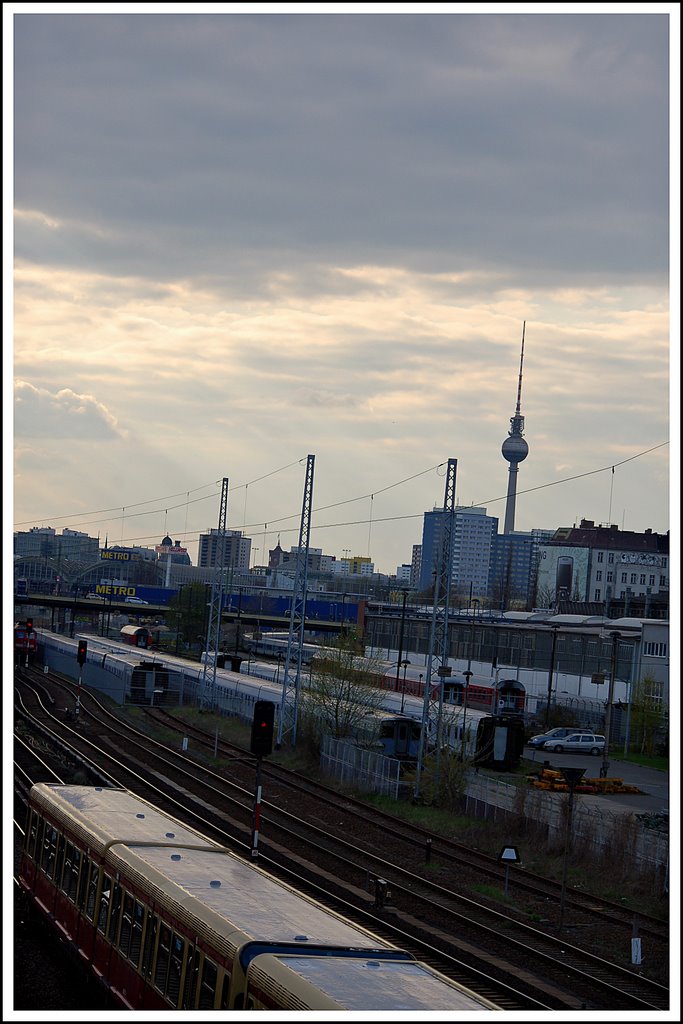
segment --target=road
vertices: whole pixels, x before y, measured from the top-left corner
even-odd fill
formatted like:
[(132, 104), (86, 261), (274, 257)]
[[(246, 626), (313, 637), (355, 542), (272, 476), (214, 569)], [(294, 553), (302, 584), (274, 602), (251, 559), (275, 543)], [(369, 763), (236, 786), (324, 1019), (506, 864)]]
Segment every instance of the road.
[[(668, 813), (670, 796), (668, 772), (620, 760), (612, 755), (609, 759), (608, 778), (621, 778), (625, 784), (638, 786), (641, 794), (604, 794), (597, 797), (582, 795), (582, 801), (595, 802), (600, 806), (609, 805), (611, 811), (625, 812), (630, 810), (636, 813)], [(602, 764), (602, 756), (593, 756), (589, 755), (536, 750), (527, 746), (524, 751), (524, 759), (536, 767), (541, 767), (547, 761), (554, 770), (566, 766), (585, 769), (585, 777), (599, 778)]]

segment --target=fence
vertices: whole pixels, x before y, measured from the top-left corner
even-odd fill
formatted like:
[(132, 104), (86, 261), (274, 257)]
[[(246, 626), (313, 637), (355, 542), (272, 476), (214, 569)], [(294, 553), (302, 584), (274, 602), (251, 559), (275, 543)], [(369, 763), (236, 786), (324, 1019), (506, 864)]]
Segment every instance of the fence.
[[(590, 803), (577, 794), (573, 800), (572, 817), (572, 845), (590, 850), (596, 859), (613, 850), (617, 834), (624, 861), (629, 861), (637, 869), (654, 868), (666, 872), (668, 868), (669, 850), (668, 835), (645, 828), (630, 812), (623, 813), (613, 812), (596, 803)], [(564, 843), (567, 798), (556, 794), (509, 784), (488, 776), (478, 774), (469, 776), (465, 801), (466, 813), (475, 817), (504, 821), (509, 817), (520, 817), (547, 826), (547, 842), (549, 847)]]
[(400, 789), (400, 762), (373, 751), (358, 747), (350, 742), (324, 735), (321, 745), (321, 770), (339, 783), (363, 790), (385, 795), (398, 800)]
[[(576, 795), (573, 802), (572, 825), (572, 846), (588, 851), (597, 860), (613, 851), (618, 842), (622, 863), (631, 865), (636, 871), (655, 870), (668, 877), (669, 847), (668, 835), (647, 828), (630, 813), (615, 813), (596, 803), (592, 804)], [(523, 818), (536, 825), (542, 825), (547, 831), (546, 843), (549, 849), (564, 844), (567, 800), (565, 796), (507, 783), (480, 772), (471, 772), (468, 778), (465, 799), (465, 813), (470, 816), (503, 823), (507, 820)], [(400, 798), (407, 785), (400, 780), (400, 762), (375, 752), (360, 748), (350, 742), (324, 736), (321, 748), (321, 770), (337, 782), (358, 790), (380, 793), (396, 800)]]

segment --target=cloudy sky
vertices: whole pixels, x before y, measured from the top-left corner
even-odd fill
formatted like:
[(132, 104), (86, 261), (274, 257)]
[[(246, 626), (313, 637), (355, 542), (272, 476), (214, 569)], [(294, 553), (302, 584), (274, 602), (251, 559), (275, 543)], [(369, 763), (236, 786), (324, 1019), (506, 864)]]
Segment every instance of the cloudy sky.
[(197, 534), (218, 524), (222, 478), (229, 478), (228, 526), (251, 535), (256, 564), (278, 539), (286, 549), (298, 541), (307, 455), (315, 455), (311, 544), (330, 553), (370, 555), (379, 571), (394, 572), (420, 541), (424, 511), (443, 503), (445, 462), (457, 458), (457, 503), (483, 505), (503, 522), (508, 468), (499, 451), (515, 409), (523, 323), (526, 327), (522, 405), (530, 454), (519, 470), (516, 528), (568, 526), (583, 517), (633, 530), (670, 528), (671, 373), (677, 373), (678, 346), (669, 346), (670, 154), (671, 137), (669, 36), (679, 39), (679, 5), (553, 5), (307, 5), (168, 5), (17, 5), (5, 5), (6, 138), (15, 154), (4, 223), (14, 221), (9, 260), (14, 308), (6, 312), (5, 426), (14, 443), (13, 529), (41, 526), (81, 529), (114, 543), (156, 544), (166, 532), (196, 555)]

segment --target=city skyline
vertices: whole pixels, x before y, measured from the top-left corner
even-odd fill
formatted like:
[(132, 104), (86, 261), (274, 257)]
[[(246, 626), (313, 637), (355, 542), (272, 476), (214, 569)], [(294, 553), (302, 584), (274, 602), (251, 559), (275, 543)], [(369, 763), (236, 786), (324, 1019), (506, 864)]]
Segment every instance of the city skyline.
[(442, 503), (445, 463), (457, 458), (456, 504), (485, 507), (503, 529), (509, 465), (500, 453), (517, 395), (521, 327), (526, 321), (522, 409), (529, 452), (517, 481), (515, 530), (553, 529), (586, 519), (665, 534), (678, 481), (670, 476), (668, 439), (677, 447), (679, 350), (669, 340), (679, 295), (668, 295), (670, 233), (676, 237), (678, 196), (668, 194), (678, 99), (668, 69), (669, 37), (678, 40), (679, 5), (614, 5), (609, 13), (493, 13), (421, 12), (407, 4), (403, 14), (309, 13), (195, 13), (90, 13), (86, 3), (76, 13), (22, 13), (20, 4), (2, 10), (15, 78), (6, 103), (14, 161), (14, 265), (9, 268), (14, 350), (5, 353), (5, 381), (14, 383), (14, 425), (8, 384), (4, 427), (14, 446), (13, 529), (44, 525), (98, 534), (112, 544), (154, 544), (166, 533), (196, 554), (196, 537), (217, 526), (222, 478), (230, 479), (227, 528), (247, 532), (260, 565), (280, 537), (285, 550), (297, 543), (307, 454), (315, 455), (311, 546), (369, 556), (381, 573), (394, 573), (420, 542), (424, 512)]

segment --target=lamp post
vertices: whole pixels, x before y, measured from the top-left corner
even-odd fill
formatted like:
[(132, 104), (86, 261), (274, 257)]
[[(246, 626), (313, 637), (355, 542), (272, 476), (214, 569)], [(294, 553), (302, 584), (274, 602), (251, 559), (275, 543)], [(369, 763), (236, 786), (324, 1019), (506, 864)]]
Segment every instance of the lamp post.
[(600, 772), (600, 778), (607, 778), (609, 767), (609, 756), (611, 716), (615, 682), (617, 662), (617, 655), (618, 641), (621, 636), (620, 632), (613, 630), (608, 634), (612, 641), (612, 650), (609, 686), (605, 719), (605, 743), (603, 751), (603, 757)]
[(399, 664), (403, 666), (403, 679), (402, 690), (401, 711), (402, 715), (404, 711), (405, 698), (406, 684), (406, 674), (407, 666), (412, 663), (407, 659), (402, 660)]
[(475, 616), (478, 609), (479, 600), (475, 598), (476, 599), (472, 599), (472, 603), (474, 610), (472, 614), (469, 651), (467, 671), (470, 671), (471, 667), (474, 643)]
[(182, 618), (182, 602), (183, 588), (184, 584), (180, 584), (178, 595), (178, 600), (176, 618), (176, 630), (175, 653), (177, 657), (179, 653), (179, 643), (181, 634)]
[(559, 627), (555, 625), (551, 625), (552, 635), (552, 639), (550, 659), (550, 664), (548, 677), (547, 700), (545, 719), (545, 728), (547, 732), (550, 724), (550, 713), (552, 694), (552, 690), (553, 676), (555, 664), (555, 656), (557, 633)]
[(633, 688), (635, 673), (635, 666), (636, 642), (632, 646), (632, 657), (630, 674), (628, 684), (628, 693), (627, 714), (626, 718), (624, 750), (624, 758), (627, 759), (629, 754), (630, 732), (631, 707), (633, 696)]
[(242, 587), (238, 587), (238, 604), (236, 622), (235, 640), (234, 653), (237, 654), (238, 652), (240, 640), (240, 624), (242, 601)]
[(471, 677), (474, 674), (468, 669), (462, 673), (465, 678), (465, 684), (463, 704), (463, 718), (462, 733), (461, 756), (461, 760), (464, 760), (465, 756), (466, 728), (466, 721), (468, 697), (468, 690)]
[[(395, 689), (398, 690), (399, 682), (399, 669), (402, 663), (404, 634), (406, 609), (407, 591), (404, 590), (403, 595), (402, 613), (400, 625), (398, 651), (398, 659), (396, 667), (396, 682)], [(401, 713), (403, 713), (405, 696), (405, 666), (410, 662), (406, 662), (404, 666), (404, 677), (403, 694), (401, 708)]]

